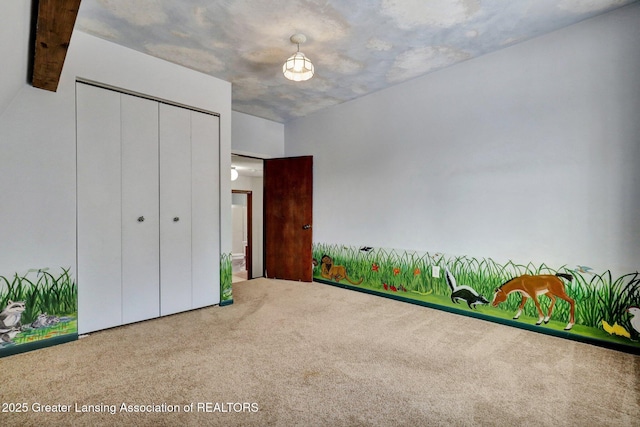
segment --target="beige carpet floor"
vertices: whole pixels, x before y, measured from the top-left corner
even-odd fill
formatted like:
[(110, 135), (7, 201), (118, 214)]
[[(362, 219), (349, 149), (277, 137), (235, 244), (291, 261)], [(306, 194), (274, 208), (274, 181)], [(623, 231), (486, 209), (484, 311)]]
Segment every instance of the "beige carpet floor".
[[(24, 408), (26, 412), (0, 412), (1, 426), (111, 425), (338, 426), (640, 426), (640, 357), (615, 351), (317, 283), (304, 283), (258, 279), (234, 284), (234, 304), (226, 307), (213, 307), (95, 333), (74, 342), (1, 359), (0, 402), (5, 410)], [(163, 409), (162, 405), (176, 405), (177, 412), (123, 412), (122, 403), (144, 409)], [(42, 412), (67, 408), (69, 413)], [(85, 408), (103, 412), (74, 412)]]

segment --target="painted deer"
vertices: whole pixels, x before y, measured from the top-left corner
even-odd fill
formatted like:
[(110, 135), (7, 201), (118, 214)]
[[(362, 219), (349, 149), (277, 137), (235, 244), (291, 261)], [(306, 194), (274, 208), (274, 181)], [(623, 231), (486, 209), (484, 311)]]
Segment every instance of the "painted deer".
[[(564, 329), (569, 330), (573, 327), (575, 320), (574, 314), (575, 310), (575, 301), (567, 295), (564, 283), (561, 278), (571, 281), (574, 277), (568, 274), (559, 273), (555, 275), (523, 275), (510, 280), (506, 282), (496, 289), (494, 295), (491, 305), (495, 307), (500, 303), (505, 301), (510, 293), (519, 292), (522, 297), (518, 312), (512, 319), (519, 319), (526, 301), (530, 298), (534, 301), (536, 307), (539, 314), (539, 319), (535, 325), (539, 325), (543, 322), (548, 323), (550, 319), (557, 297), (567, 301), (570, 305), (570, 321)], [(547, 315), (544, 316), (542, 309), (538, 300), (538, 296), (545, 294), (551, 301)]]

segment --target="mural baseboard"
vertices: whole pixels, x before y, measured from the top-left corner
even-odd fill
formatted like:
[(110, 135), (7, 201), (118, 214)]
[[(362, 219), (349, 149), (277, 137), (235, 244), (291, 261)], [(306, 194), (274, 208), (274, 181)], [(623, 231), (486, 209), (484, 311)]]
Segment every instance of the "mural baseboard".
[(23, 274), (16, 273), (10, 277), (0, 276), (0, 356), (20, 353), (77, 339), (77, 286), (70, 272), (70, 268), (62, 268), (60, 273), (52, 274), (48, 268), (31, 269)]
[(451, 307), (447, 307), (439, 305), (391, 294), (387, 294), (351, 285), (333, 282), (326, 280), (314, 278), (314, 282), (381, 297), (421, 306), (460, 315), (476, 318), (482, 320), (514, 327), (521, 329), (585, 343), (624, 352), (640, 355), (640, 347), (636, 348), (614, 343), (609, 343), (585, 337), (578, 336), (565, 332), (553, 330), (544, 330), (540, 326), (521, 323), (512, 320), (495, 318), (481, 313), (469, 312)]
[(615, 278), (608, 270), (599, 274), (585, 266), (551, 268), (547, 265), (521, 264), (510, 261), (502, 265), (489, 258), (478, 259), (465, 256), (449, 256), (444, 254), (365, 247), (350, 247), (342, 245), (316, 243), (313, 248), (314, 266), (314, 281), (418, 305), (476, 318), (518, 328), (640, 355), (640, 272), (634, 272)]
[(225, 300), (220, 302), (220, 307), (228, 306), (233, 304), (233, 299), (228, 299), (230, 300)]
[(45, 348), (78, 340), (78, 334), (74, 333), (50, 338), (48, 339), (36, 341), (19, 345), (13, 345), (1, 348), (0, 349), (0, 358), (23, 353), (31, 351)]

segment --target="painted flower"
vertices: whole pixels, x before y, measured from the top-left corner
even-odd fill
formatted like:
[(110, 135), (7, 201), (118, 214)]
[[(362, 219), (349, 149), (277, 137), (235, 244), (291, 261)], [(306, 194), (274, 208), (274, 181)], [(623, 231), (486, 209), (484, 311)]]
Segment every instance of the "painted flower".
[(421, 275), (420, 274), (421, 272), (419, 268), (415, 268), (413, 273), (414, 275), (415, 276)]
[(398, 268), (394, 268), (393, 271), (394, 276), (396, 276), (400, 273), (400, 269)]
[(375, 263), (373, 263), (372, 266), (372, 271), (377, 272), (379, 271), (379, 266)]
[(388, 286), (385, 282), (383, 285), (383, 286), (385, 290), (388, 290)]
[(392, 285), (391, 287), (391, 291), (396, 292), (397, 290), (397, 288), (396, 287)]

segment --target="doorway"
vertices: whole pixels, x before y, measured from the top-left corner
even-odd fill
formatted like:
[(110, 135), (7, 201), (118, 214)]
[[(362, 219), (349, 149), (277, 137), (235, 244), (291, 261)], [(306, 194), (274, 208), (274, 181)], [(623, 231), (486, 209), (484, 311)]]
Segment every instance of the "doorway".
[(244, 190), (232, 190), (232, 282), (236, 282), (253, 279), (252, 274), (253, 269), (252, 256), (253, 250), (252, 237), (253, 233), (252, 226), (253, 222), (252, 215), (252, 191)]
[[(263, 159), (232, 154), (232, 189), (239, 205), (247, 203), (239, 199), (240, 195), (251, 194), (252, 220), (239, 220), (244, 226), (248, 234), (248, 224), (251, 224), (252, 237), (240, 234), (239, 242), (246, 242), (245, 267), (248, 260), (252, 265), (247, 272), (247, 278), (269, 277), (310, 282), (312, 278), (311, 266), (312, 262), (312, 156)], [(243, 250), (245, 245), (236, 243), (234, 255), (236, 270), (242, 272)], [(245, 280), (236, 276), (234, 270), (233, 280)], [(267, 165), (269, 165), (269, 183), (267, 183)], [(240, 219), (245, 215), (236, 214)], [(239, 225), (241, 231), (243, 226)]]
[[(243, 236), (232, 240), (232, 268), (232, 281), (245, 280), (264, 276), (263, 257), (264, 250), (263, 245), (263, 160), (256, 158), (231, 154), (232, 167), (237, 172), (237, 176), (232, 176), (231, 186), (232, 192), (232, 225), (237, 230), (245, 229), (244, 234), (240, 234), (240, 231), (235, 231), (236, 235)], [(237, 275), (235, 270), (246, 271), (246, 279), (242, 277), (244, 273)], [(237, 225), (233, 225), (234, 218), (242, 218)], [(244, 258), (246, 270), (239, 268)], [(245, 242), (246, 240), (246, 255), (244, 255)], [(251, 237), (249, 237), (249, 227), (251, 231)], [(235, 205), (245, 206), (240, 207)]]

